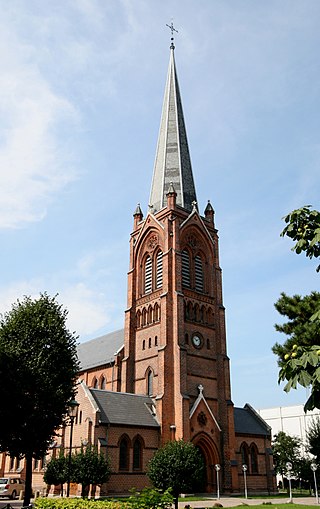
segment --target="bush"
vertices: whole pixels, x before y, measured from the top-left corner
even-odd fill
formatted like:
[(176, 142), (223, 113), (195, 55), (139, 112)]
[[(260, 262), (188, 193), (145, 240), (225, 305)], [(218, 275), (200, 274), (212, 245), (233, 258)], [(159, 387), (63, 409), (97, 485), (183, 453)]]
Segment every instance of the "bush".
[(163, 492), (160, 490), (155, 489), (146, 487), (140, 493), (135, 490), (131, 490), (133, 495), (129, 497), (128, 502), (130, 509), (171, 509), (173, 502), (173, 497), (170, 489)]
[(92, 500), (77, 498), (37, 498), (34, 503), (35, 509), (128, 509), (128, 504), (121, 502), (108, 501), (96, 500)]

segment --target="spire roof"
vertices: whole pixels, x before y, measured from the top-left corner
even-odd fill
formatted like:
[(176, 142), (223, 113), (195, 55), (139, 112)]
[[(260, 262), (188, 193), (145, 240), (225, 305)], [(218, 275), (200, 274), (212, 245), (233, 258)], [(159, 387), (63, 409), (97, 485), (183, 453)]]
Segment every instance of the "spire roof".
[(167, 205), (167, 194), (171, 183), (173, 184), (177, 197), (176, 203), (181, 206), (190, 211), (192, 210), (192, 202), (197, 201), (193, 177), (183, 112), (174, 56), (174, 44), (172, 43), (170, 47), (170, 60), (163, 104), (161, 121), (153, 175), (149, 205), (154, 213)]

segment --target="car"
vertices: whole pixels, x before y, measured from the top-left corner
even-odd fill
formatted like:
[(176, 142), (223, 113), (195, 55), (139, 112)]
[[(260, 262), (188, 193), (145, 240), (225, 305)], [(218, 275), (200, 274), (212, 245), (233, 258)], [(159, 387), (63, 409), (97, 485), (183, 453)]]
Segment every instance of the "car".
[(8, 497), (12, 499), (14, 499), (21, 494), (20, 493), (20, 492), (25, 490), (25, 481), (22, 479), (17, 477), (7, 476), (8, 477), (4, 477), (0, 478), (0, 497)]

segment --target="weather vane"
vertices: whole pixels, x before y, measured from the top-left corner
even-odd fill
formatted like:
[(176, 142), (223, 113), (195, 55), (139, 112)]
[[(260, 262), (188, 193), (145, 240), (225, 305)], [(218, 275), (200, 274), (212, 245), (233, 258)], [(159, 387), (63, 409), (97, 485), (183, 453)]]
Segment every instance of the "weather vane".
[(171, 21), (171, 25), (166, 24), (166, 25), (171, 31), (171, 44), (170, 48), (174, 49), (174, 43), (173, 45), (174, 37), (174, 32), (178, 33), (178, 31), (174, 28), (173, 21)]

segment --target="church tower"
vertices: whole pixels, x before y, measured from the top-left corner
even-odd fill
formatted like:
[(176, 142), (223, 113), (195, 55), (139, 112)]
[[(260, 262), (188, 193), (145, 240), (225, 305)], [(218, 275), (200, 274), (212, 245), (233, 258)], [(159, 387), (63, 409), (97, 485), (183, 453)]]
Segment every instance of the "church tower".
[(145, 218), (139, 204), (134, 213), (134, 222), (130, 245), (130, 265), (128, 275), (128, 304), (125, 317), (125, 337), (121, 392), (151, 395), (156, 405), (151, 411), (156, 412), (161, 428), (162, 443), (175, 439), (191, 440), (200, 450), (206, 462), (208, 489), (214, 486), (216, 475), (213, 465), (220, 464), (222, 487), (226, 492), (235, 489), (238, 483), (235, 458), (235, 439), (233, 405), (231, 400), (229, 362), (226, 349), (225, 316), (222, 295), (221, 269), (219, 264), (218, 235), (214, 221), (214, 211), (209, 201), (202, 216), (199, 212), (175, 63), (173, 38), (168, 72), (148, 210)]

